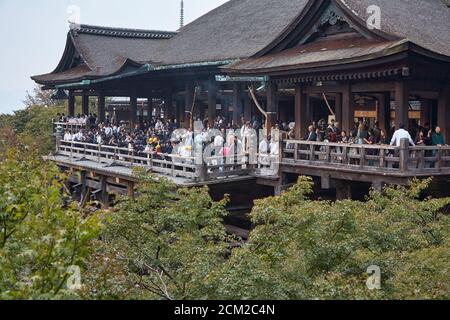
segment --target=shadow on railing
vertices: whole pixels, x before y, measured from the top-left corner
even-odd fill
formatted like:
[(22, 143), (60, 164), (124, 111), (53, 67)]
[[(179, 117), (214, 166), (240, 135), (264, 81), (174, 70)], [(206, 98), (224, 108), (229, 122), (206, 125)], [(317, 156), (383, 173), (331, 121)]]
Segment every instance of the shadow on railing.
[(386, 145), (368, 145), (336, 143), (302, 141), (298, 140), (284, 140), (282, 160), (282, 164), (295, 164), (312, 165), (325, 168), (333, 167), (374, 171), (396, 173), (407, 173), (419, 175), (436, 174), (450, 174), (450, 146), (409, 146), (408, 140), (404, 138), (401, 142), (400, 148)]

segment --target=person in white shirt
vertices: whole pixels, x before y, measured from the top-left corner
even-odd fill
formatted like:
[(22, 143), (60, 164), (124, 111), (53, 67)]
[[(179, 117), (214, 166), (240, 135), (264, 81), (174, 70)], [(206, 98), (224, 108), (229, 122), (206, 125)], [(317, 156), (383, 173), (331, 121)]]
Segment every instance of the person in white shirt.
[(112, 129), (110, 125), (109, 124), (106, 128), (105, 126), (105, 132), (106, 136), (112, 136), (113, 134), (113, 127)]
[(70, 131), (68, 130), (67, 130), (64, 136), (64, 141), (68, 141), (68, 142), (72, 141), (73, 137), (72, 139), (72, 135)]
[(390, 145), (392, 146), (397, 145), (395, 146), (400, 147), (401, 141), (403, 139), (408, 139), (410, 144), (413, 146), (415, 146), (414, 142), (411, 137), (408, 131), (404, 129), (404, 124), (400, 125), (400, 129), (396, 130), (392, 138)]
[(73, 141), (79, 142), (83, 142), (84, 138), (84, 135), (83, 130), (78, 130), (80, 131), (73, 136)]

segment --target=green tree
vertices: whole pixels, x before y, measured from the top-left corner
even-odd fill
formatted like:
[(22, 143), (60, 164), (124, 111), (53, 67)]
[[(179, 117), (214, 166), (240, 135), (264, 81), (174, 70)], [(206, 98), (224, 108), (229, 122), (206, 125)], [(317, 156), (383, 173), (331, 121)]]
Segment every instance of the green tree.
[[(282, 195), (257, 201), (251, 215), (253, 221), (257, 226), (251, 233), (249, 241), (240, 248), (234, 250), (231, 257), (221, 270), (216, 270), (211, 284), (219, 289), (212, 298), (229, 299), (367, 299), (450, 298), (450, 283), (444, 279), (450, 279), (449, 217), (442, 212), (442, 208), (449, 205), (450, 199), (421, 199), (420, 195), (430, 181), (416, 181), (409, 187), (389, 187), (381, 194), (373, 191), (366, 202), (348, 201), (329, 202), (308, 200), (308, 196), (312, 191), (311, 181), (302, 177), (296, 186)], [(366, 285), (367, 269), (371, 264), (381, 268), (381, 290), (369, 290)]]
[(77, 293), (66, 286), (70, 276), (70, 267), (77, 266), (83, 269), (85, 260), (90, 254), (91, 242), (99, 234), (101, 225), (97, 215), (86, 216), (75, 204), (65, 204), (61, 192), (63, 185), (59, 179), (60, 175), (59, 169), (54, 165), (42, 161), (36, 152), (30, 150), (19, 143), (19, 146), (8, 146), (2, 151), (0, 163), (0, 299), (43, 299), (76, 298)]
[[(225, 262), (229, 240), (222, 223), (222, 218), (226, 213), (224, 206), (227, 200), (215, 202), (210, 198), (207, 188), (177, 189), (174, 184), (165, 179), (157, 178), (141, 173), (139, 186), (137, 191), (139, 195), (136, 199), (122, 199), (107, 224), (102, 243), (98, 245), (98, 249), (88, 268), (92, 271), (90, 281), (83, 291), (84, 297), (99, 299), (119, 298), (127, 299), (208, 299), (210, 289), (205, 284), (211, 272)], [(110, 278), (105, 274), (108, 268), (114, 270)]]

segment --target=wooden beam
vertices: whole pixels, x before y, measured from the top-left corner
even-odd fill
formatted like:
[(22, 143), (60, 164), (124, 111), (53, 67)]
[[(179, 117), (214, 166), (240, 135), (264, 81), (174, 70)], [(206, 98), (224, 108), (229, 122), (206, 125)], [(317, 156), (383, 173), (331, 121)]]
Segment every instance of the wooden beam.
[(137, 99), (136, 95), (132, 95), (131, 97), (130, 95), (130, 119), (131, 127), (133, 130), (137, 123)]
[(153, 116), (153, 96), (149, 95), (148, 94), (147, 101), (147, 107), (148, 109), (147, 120), (149, 124), (152, 120)]
[(408, 83), (405, 81), (399, 81), (395, 83), (395, 99), (396, 103), (395, 116), (395, 123), (397, 130), (402, 124), (407, 131), (409, 127), (409, 92)]
[(74, 117), (75, 115), (75, 96), (73, 90), (69, 91), (68, 108), (68, 116), (70, 117)]
[(310, 121), (308, 118), (308, 114), (307, 107), (308, 109), (307, 100), (307, 96), (304, 92), (304, 88), (300, 85), (296, 85), (295, 90), (295, 133), (296, 139), (301, 139), (305, 133), (306, 135), (308, 125)]
[(187, 82), (186, 84), (185, 97), (185, 106), (184, 123), (184, 127), (187, 129), (192, 128), (191, 120), (193, 115), (191, 114), (194, 95), (195, 93), (195, 87), (193, 82)]
[(82, 114), (88, 115), (89, 113), (89, 94), (87, 92), (83, 92), (82, 99)]
[(439, 92), (438, 109), (438, 125), (441, 129), (442, 133), (445, 137), (445, 141), (448, 145), (450, 142), (450, 84), (448, 84)]
[[(337, 93), (336, 95), (335, 93), (335, 120), (337, 123), (338, 128), (342, 128), (342, 121), (343, 117), (342, 110), (342, 95), (341, 93)], [(340, 135), (340, 132), (339, 133)]]
[(420, 100), (421, 104), (421, 112), (420, 121), (422, 126), (424, 126), (428, 123), (430, 125), (432, 121), (431, 120), (431, 101), (428, 99), (422, 99)]
[(97, 98), (98, 100), (98, 121), (99, 123), (103, 123), (105, 122), (106, 112), (106, 108), (105, 103), (106, 105), (105, 96), (103, 93), (100, 93)]
[(271, 130), (273, 126), (274, 127), (278, 118), (278, 111), (279, 105), (278, 107), (277, 90), (277, 86), (275, 82), (269, 82), (267, 85), (266, 96), (267, 94), (267, 114), (266, 127), (268, 134)]
[(208, 83), (208, 123), (211, 128), (214, 126), (214, 122), (217, 115), (216, 114), (217, 94), (217, 84), (214, 80), (210, 80)]
[(244, 97), (244, 120), (245, 122), (250, 121), (252, 121), (252, 102), (250, 98), (247, 93), (248, 92), (245, 92)]
[(238, 127), (239, 127), (243, 124), (241, 124), (241, 119), (243, 115), (243, 106), (241, 96), (242, 98), (242, 88), (241, 84), (237, 83), (234, 83), (233, 86), (233, 124)]
[(355, 106), (354, 95), (352, 91), (351, 86), (350, 84), (347, 84), (342, 94), (342, 127), (341, 129), (347, 131), (345, 132), (350, 133), (354, 126), (354, 118)]
[(134, 188), (134, 182), (130, 181), (129, 180), (127, 187), (127, 195), (130, 199), (134, 200), (135, 195)]
[(384, 130), (386, 133), (389, 128), (390, 130), (390, 95), (389, 91), (384, 93), (374, 95), (378, 102), (377, 113), (377, 120), (379, 123), (380, 129)]
[(395, 87), (395, 83), (393, 82), (362, 82), (353, 84), (351, 88), (353, 93), (364, 93), (379, 92), (394, 91)]
[(171, 86), (168, 84), (167, 84), (164, 89), (164, 116), (166, 120), (173, 118), (174, 113), (173, 110), (173, 94)]

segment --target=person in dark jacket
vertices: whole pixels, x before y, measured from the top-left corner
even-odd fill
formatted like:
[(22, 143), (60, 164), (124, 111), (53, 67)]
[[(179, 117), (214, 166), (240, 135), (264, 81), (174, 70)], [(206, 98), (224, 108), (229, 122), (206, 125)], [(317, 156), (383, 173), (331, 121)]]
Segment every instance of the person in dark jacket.
[(444, 146), (445, 144), (445, 139), (441, 132), (441, 128), (440, 127), (436, 127), (435, 131), (432, 136), (432, 145), (435, 146)]

